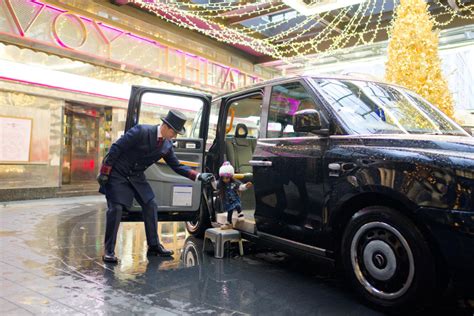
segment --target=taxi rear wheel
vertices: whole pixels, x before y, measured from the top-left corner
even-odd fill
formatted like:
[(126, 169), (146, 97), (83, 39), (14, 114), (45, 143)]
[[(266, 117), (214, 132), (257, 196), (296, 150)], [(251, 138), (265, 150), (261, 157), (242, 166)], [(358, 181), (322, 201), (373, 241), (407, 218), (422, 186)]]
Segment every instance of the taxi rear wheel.
[(395, 210), (381, 206), (375, 206), (362, 209), (353, 215), (345, 230), (341, 247), (342, 262), (347, 275), (359, 295), (369, 302), (383, 308), (404, 308), (414, 303), (421, 304), (431, 297), (436, 284), (435, 261), (430, 249), (424, 237), (412, 221)]
[(187, 221), (186, 224), (186, 228), (188, 232), (192, 235), (196, 237), (203, 237), (206, 229), (211, 227), (211, 225), (208, 208), (206, 202), (203, 197), (201, 201), (201, 206), (199, 210), (196, 214), (196, 217), (191, 221)]

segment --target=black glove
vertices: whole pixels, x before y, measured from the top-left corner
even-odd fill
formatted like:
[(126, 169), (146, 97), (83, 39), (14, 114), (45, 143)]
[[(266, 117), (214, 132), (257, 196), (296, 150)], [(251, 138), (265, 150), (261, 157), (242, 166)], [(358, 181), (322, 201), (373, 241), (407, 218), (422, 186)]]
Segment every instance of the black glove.
[(201, 173), (200, 175), (199, 173), (198, 180), (199, 180), (207, 184), (211, 182), (212, 181), (214, 177), (212, 173)]
[[(105, 163), (103, 163), (100, 169), (99, 174), (97, 177), (98, 184), (99, 183), (101, 186), (106, 185), (109, 179), (109, 175), (112, 169), (113, 168)], [(105, 160), (108, 155), (106, 155), (106, 157), (104, 158), (104, 162)]]
[(102, 186), (106, 184), (107, 184), (108, 180), (109, 180), (109, 176), (106, 174), (102, 174), (102, 173), (98, 175), (97, 178), (98, 183)]

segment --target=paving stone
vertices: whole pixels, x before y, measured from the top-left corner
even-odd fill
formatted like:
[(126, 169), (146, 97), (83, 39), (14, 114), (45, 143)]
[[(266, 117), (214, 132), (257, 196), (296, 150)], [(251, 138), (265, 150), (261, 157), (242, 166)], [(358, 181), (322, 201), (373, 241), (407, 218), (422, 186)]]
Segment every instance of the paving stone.
[(101, 300), (87, 296), (84, 292), (79, 295), (75, 296), (70, 296), (66, 298), (58, 299), (59, 302), (74, 308), (83, 312), (89, 315), (92, 314), (100, 315), (103, 314), (127, 314), (129, 311), (125, 310)]
[(9, 280), (3, 278), (3, 279), (0, 280), (1, 287), (0, 288), (0, 295), (1, 297), (5, 297), (19, 293), (22, 293), (26, 288), (16, 283)]
[(0, 298), (0, 313), (4, 313), (9, 311), (14, 310), (19, 308), (19, 306), (14, 304), (6, 299)]
[(5, 315), (12, 316), (27, 316), (34, 315), (33, 313), (23, 308), (16, 308), (18, 309), (11, 310), (5, 313)]
[(19, 293), (11, 294), (6, 295), (5, 298), (19, 306), (25, 309), (34, 314), (51, 314), (60, 315), (67, 314), (71, 313), (80, 314), (80, 312), (66, 305), (60, 303), (45, 296), (30, 290), (26, 289)]

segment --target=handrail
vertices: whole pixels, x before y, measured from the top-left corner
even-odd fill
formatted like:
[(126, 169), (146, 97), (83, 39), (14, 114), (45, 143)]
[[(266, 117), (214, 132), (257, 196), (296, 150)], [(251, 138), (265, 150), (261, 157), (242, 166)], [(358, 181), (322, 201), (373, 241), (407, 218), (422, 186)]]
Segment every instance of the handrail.
[(229, 126), (226, 130), (226, 134), (230, 132), (231, 131), (233, 127), (233, 123), (235, 114), (235, 109), (233, 108), (230, 109), (231, 119), (229, 125)]
[[(183, 165), (191, 167), (199, 167), (200, 164), (196, 162), (180, 160), (179, 162)], [(165, 160), (162, 158), (156, 163), (161, 164), (166, 164)]]

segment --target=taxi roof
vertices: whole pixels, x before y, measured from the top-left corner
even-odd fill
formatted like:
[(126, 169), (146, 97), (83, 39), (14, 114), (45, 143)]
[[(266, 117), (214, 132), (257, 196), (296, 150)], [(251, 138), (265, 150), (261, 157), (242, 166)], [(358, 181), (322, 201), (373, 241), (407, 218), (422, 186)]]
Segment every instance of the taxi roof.
[(315, 79), (324, 79), (347, 80), (353, 80), (371, 82), (386, 84), (403, 88), (403, 87), (398, 85), (386, 82), (382, 80), (373, 79), (363, 75), (335, 75), (323, 74), (319, 75), (318, 74), (314, 75), (301, 75), (283, 76), (264, 81), (232, 91), (216, 95), (213, 99), (214, 100), (220, 99), (224, 97), (230, 97), (236, 95), (242, 94), (243, 92), (255, 90), (267, 86), (294, 80), (311, 78)]

